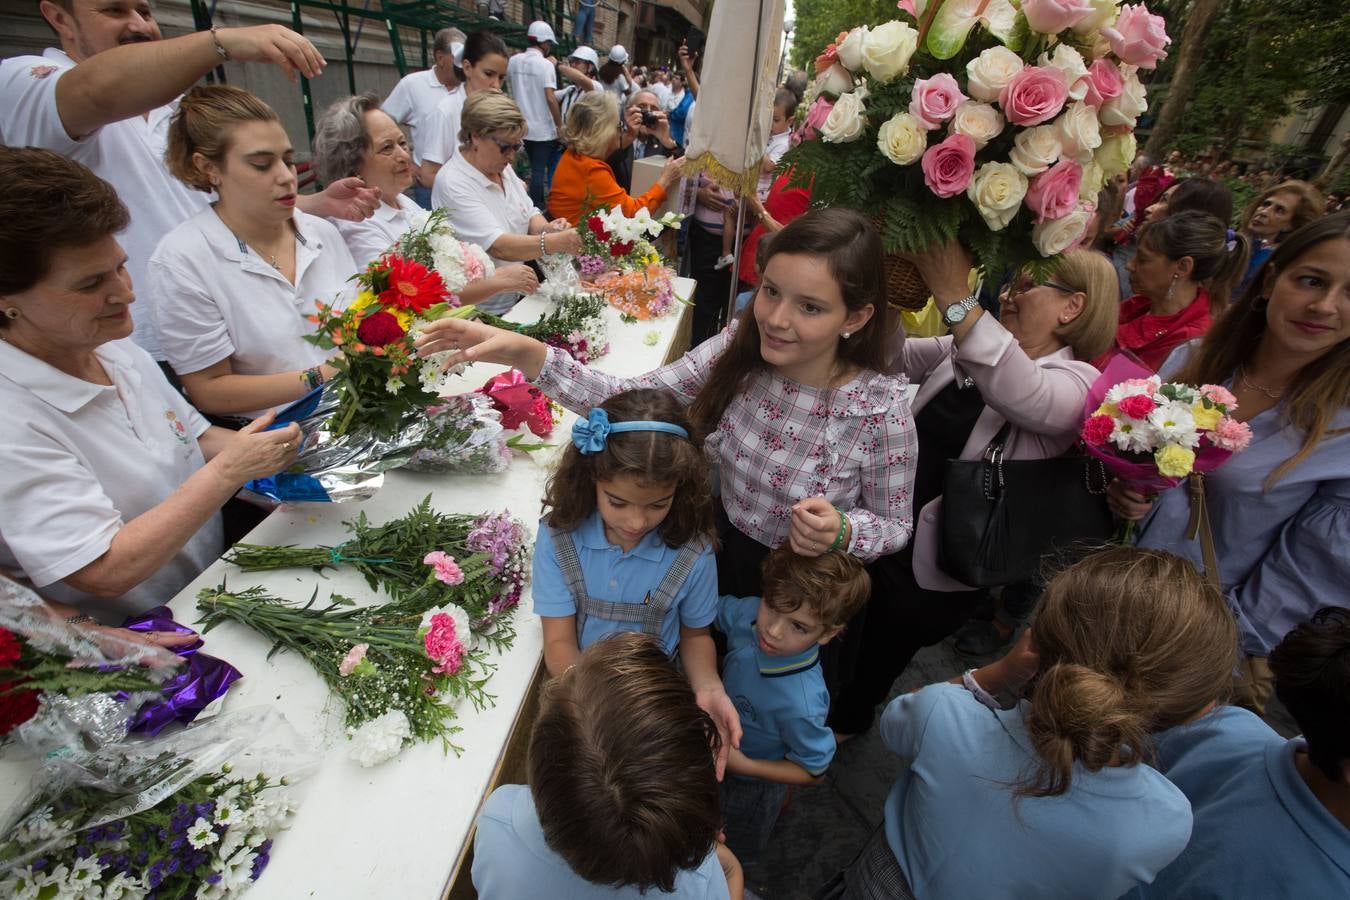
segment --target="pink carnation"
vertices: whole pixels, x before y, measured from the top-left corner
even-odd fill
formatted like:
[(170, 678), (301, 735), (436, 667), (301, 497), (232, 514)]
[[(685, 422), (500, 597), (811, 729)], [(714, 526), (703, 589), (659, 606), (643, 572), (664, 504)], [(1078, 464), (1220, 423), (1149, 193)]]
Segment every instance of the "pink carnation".
[(1249, 425), (1226, 416), (1221, 418), (1208, 437), (1211, 444), (1220, 449), (1236, 452), (1245, 448), (1249, 443), (1252, 437)]
[(1144, 378), (1136, 378), (1132, 379), (1128, 379), (1119, 385), (1123, 390), (1142, 390), (1151, 397), (1154, 394), (1160, 385), (1152, 379)]
[(1085, 423), (1082, 432), (1082, 437), (1085, 442), (1094, 446), (1102, 446), (1108, 442), (1115, 427), (1115, 423), (1112, 417), (1107, 415), (1098, 415), (1090, 417)]
[(1124, 398), (1117, 403), (1118, 409), (1125, 415), (1134, 419), (1145, 419), (1154, 411), (1156, 404), (1151, 396), (1140, 394), (1136, 394)]
[(454, 619), (447, 613), (436, 613), (431, 617), (430, 626), (424, 638), (424, 645), (427, 656), (437, 664), (431, 671), (438, 674), (455, 674), (461, 666), (464, 652), (463, 644), (456, 634)]
[(910, 114), (929, 130), (937, 129), (941, 123), (951, 119), (959, 105), (967, 99), (954, 77), (947, 73), (939, 73), (930, 78), (916, 80), (912, 89), (912, 98), (909, 107)]
[(1089, 67), (1086, 81), (1087, 89), (1084, 99), (1087, 104), (1095, 108), (1100, 108), (1105, 102), (1119, 98), (1124, 88), (1124, 79), (1116, 65), (1105, 59), (1098, 59)]
[(369, 643), (361, 643), (353, 646), (346, 654), (340, 664), (339, 669), (340, 675), (344, 677), (351, 675), (361, 663), (364, 659), (369, 647)]
[(1101, 33), (1109, 42), (1113, 53), (1124, 63), (1154, 70), (1158, 61), (1168, 56), (1164, 48), (1172, 41), (1166, 33), (1164, 19), (1149, 12), (1144, 3), (1123, 6), (1114, 27), (1102, 27)]
[(1226, 388), (1219, 385), (1205, 384), (1200, 387), (1201, 395), (1215, 404), (1222, 406), (1230, 412), (1237, 408), (1237, 402), (1235, 396)]
[(953, 197), (965, 191), (974, 173), (975, 143), (968, 136), (957, 133), (950, 135), (941, 142), (930, 147), (922, 156), (921, 165), (926, 184), (935, 195), (945, 198)]
[(463, 583), (464, 579), (463, 573), (453, 557), (441, 551), (430, 551), (423, 559), (424, 564), (433, 566), (437, 579), (448, 585), (457, 585)]
[(1082, 166), (1074, 160), (1061, 160), (1033, 179), (1025, 197), (1025, 205), (1037, 214), (1035, 222), (1039, 224), (1047, 220), (1057, 220), (1077, 210), (1079, 194), (1083, 172)]
[(1038, 125), (1050, 120), (1060, 112), (1066, 101), (1068, 88), (1062, 71), (1054, 67), (1026, 66), (1010, 79), (1000, 92), (999, 102), (1007, 119), (1014, 124), (1025, 126)]
[(1085, 0), (1023, 0), (1021, 8), (1031, 29), (1042, 34), (1056, 34), (1074, 25), (1093, 12), (1093, 5)]

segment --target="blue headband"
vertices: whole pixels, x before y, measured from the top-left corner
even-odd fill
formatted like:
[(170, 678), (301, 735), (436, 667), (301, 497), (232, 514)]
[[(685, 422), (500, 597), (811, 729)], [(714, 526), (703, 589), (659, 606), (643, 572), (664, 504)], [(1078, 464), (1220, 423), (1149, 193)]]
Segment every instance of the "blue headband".
[(579, 452), (585, 455), (601, 452), (605, 449), (609, 435), (618, 433), (643, 431), (667, 433), (687, 440), (690, 436), (685, 429), (677, 425), (661, 421), (627, 421), (611, 423), (605, 409), (596, 407), (592, 409), (585, 418), (578, 419), (572, 430), (572, 442)]

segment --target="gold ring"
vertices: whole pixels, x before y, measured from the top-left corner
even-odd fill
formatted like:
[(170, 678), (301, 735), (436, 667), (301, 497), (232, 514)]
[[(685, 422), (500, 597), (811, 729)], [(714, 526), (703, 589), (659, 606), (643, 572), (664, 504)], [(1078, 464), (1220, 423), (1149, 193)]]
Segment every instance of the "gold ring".
[(281, 446), (283, 450), (287, 450), (291, 449), (291, 445), (289, 441), (285, 441), (287, 442), (283, 442)]

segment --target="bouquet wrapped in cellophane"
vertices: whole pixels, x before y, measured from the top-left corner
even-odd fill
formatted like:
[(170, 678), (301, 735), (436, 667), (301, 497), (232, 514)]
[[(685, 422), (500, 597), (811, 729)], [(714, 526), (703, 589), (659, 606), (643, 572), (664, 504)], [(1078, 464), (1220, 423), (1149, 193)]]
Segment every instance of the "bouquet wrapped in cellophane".
[(596, 209), (587, 214), (578, 230), (582, 240), (583, 250), (578, 262), (584, 284), (590, 284), (618, 309), (625, 321), (643, 320), (663, 316), (673, 309), (677, 300), (673, 287), (674, 272), (663, 260), (650, 239), (656, 238), (667, 228), (679, 228), (683, 216), (672, 212), (655, 219), (646, 208), (641, 208), (632, 216), (626, 216), (620, 206), (610, 210)]
[(299, 805), (292, 786), (313, 771), (314, 756), (279, 713), (263, 707), (220, 716), (154, 742), (123, 744), (53, 756), (45, 761), (26, 796), (6, 813), (0, 829), (0, 896), (43, 898), (221, 898), (239, 895), (261, 876), (268, 863), (274, 839)]

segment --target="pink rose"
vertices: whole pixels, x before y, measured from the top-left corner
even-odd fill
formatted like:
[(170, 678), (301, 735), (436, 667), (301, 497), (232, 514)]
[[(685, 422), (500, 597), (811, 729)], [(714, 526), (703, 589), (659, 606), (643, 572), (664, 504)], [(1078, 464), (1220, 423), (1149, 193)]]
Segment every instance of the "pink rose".
[(1080, 164), (1072, 160), (1062, 160), (1032, 179), (1024, 202), (1036, 215), (1036, 223), (1062, 218), (1077, 209), (1083, 169)]
[(1086, 80), (1087, 88), (1084, 100), (1090, 106), (1098, 108), (1104, 103), (1119, 97), (1124, 87), (1124, 79), (1116, 65), (1105, 59), (1098, 59), (1089, 67)]
[(1133, 419), (1145, 419), (1153, 412), (1156, 407), (1155, 401), (1149, 395), (1137, 394), (1123, 398), (1117, 405), (1118, 409), (1125, 415)]
[(1154, 69), (1158, 61), (1168, 56), (1164, 48), (1172, 41), (1165, 31), (1165, 21), (1159, 16), (1151, 14), (1144, 4), (1123, 6), (1114, 27), (1102, 27), (1101, 33), (1109, 42), (1113, 53), (1124, 63), (1147, 69)]
[(339, 669), (340, 675), (344, 677), (349, 676), (354, 672), (364, 659), (369, 647), (369, 643), (361, 643), (353, 646), (346, 654), (340, 664)]
[(1082, 435), (1083, 440), (1090, 445), (1097, 446), (1105, 445), (1109, 440), (1115, 428), (1115, 423), (1112, 417), (1107, 415), (1097, 415), (1089, 418), (1084, 424)]
[(435, 577), (447, 585), (457, 585), (463, 583), (464, 579), (463, 573), (453, 557), (441, 551), (431, 551), (423, 558), (423, 563), (433, 567), (435, 571)]
[(1044, 34), (1057, 34), (1067, 28), (1071, 27), (1093, 12), (1093, 5), (1087, 0), (1023, 0), (1021, 7), (1032, 30)]
[(1235, 396), (1226, 388), (1220, 385), (1205, 384), (1200, 387), (1201, 395), (1217, 405), (1223, 406), (1227, 411), (1231, 412), (1237, 408), (1237, 402)]
[(834, 103), (823, 97), (817, 97), (808, 111), (803, 129), (803, 139), (812, 140), (816, 138), (833, 108)]
[(957, 133), (950, 135), (943, 141), (930, 147), (922, 156), (921, 165), (928, 188), (937, 196), (947, 198), (960, 194), (965, 190), (972, 178), (975, 166), (974, 159), (976, 150), (974, 141), (966, 135)]
[(927, 5), (927, 0), (917, 0), (898, 0), (897, 4), (897, 8), (908, 13), (917, 20), (922, 14)]
[(1008, 120), (1016, 125), (1029, 126), (1041, 124), (1055, 117), (1064, 106), (1068, 90), (1063, 73), (1055, 67), (1026, 66), (1013, 76), (1000, 92), (999, 101)]
[(1226, 416), (1221, 418), (1209, 436), (1210, 443), (1217, 448), (1234, 452), (1240, 451), (1248, 445), (1251, 439), (1251, 431), (1249, 425)]
[(928, 130), (935, 129), (954, 115), (958, 106), (967, 99), (953, 76), (947, 73), (940, 73), (930, 78), (916, 80), (913, 86), (909, 112)]

